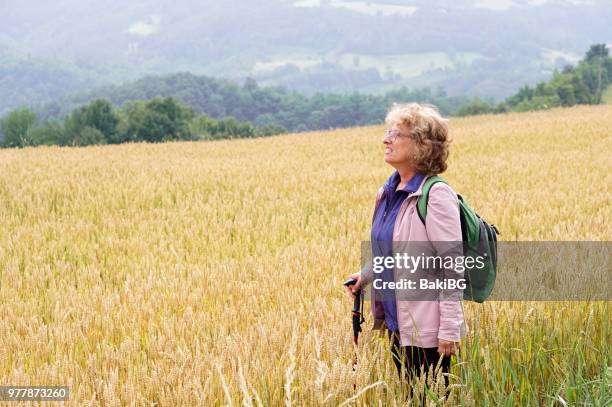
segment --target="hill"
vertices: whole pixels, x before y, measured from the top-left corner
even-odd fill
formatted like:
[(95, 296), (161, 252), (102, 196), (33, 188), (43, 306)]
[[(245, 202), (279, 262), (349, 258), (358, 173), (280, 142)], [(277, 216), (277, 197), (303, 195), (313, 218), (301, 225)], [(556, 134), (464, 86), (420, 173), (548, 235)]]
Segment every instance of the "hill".
[[(54, 3), (43, 4), (35, 0), (4, 0), (0, 5), (0, 43), (12, 49), (20, 59), (33, 59), (39, 68), (35, 71), (44, 81), (33, 82), (30, 75), (21, 76), (25, 65), (0, 68), (0, 115), (23, 104), (23, 98), (8, 97), (22, 93), (31, 100), (44, 101), (74, 92), (74, 84), (82, 84), (82, 91), (89, 89), (89, 83), (83, 83), (82, 78), (91, 78), (91, 83), (120, 83), (150, 75), (165, 75), (183, 72), (243, 81), (252, 76), (263, 85), (282, 85), (308, 95), (321, 91), (344, 93), (359, 91), (378, 94), (404, 85), (409, 88), (442, 86), (452, 96), (491, 97), (498, 101), (510, 95), (520, 87), (549, 78), (553, 70), (574, 62), (592, 42), (611, 41), (611, 11), (607, 0), (535, 0), (377, 1), (372, 2), (327, 0), (287, 1), (262, 0), (200, 1), (131, 1), (107, 0), (103, 4), (78, 0), (63, 0), (60, 8)], [(66, 67), (57, 74), (57, 62)], [(50, 60), (47, 72), (41, 67)]]

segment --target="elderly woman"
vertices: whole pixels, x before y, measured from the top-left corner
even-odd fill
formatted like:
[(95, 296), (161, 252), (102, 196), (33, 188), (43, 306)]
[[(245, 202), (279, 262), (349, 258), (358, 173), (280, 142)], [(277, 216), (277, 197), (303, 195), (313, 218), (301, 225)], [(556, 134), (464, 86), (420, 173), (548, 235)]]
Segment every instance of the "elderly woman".
[[(420, 219), (416, 205), (427, 177), (446, 171), (449, 146), (447, 120), (441, 117), (435, 106), (424, 104), (411, 103), (406, 104), (395, 104), (387, 114), (385, 122), (389, 127), (382, 141), (385, 145), (384, 160), (396, 169), (378, 192), (373, 217), (371, 236), (373, 247), (375, 242), (426, 242), (439, 253), (439, 242), (461, 242), (462, 238), (458, 197), (447, 183), (437, 182), (430, 188), (426, 220)], [(386, 326), (391, 340), (391, 352), (399, 374), (404, 369), (409, 379), (414, 376), (420, 377), (421, 369), (426, 373), (438, 363), (440, 358), (442, 373), (448, 373), (450, 365), (450, 356), (457, 352), (461, 338), (466, 332), (461, 300), (441, 297), (432, 300), (407, 300), (387, 295), (377, 297), (374, 290), (372, 304), (376, 330)], [(348, 288), (350, 294), (371, 283), (375, 277), (371, 265), (348, 277), (357, 280), (355, 285)], [(377, 250), (389, 253), (390, 249), (379, 246)], [(448, 377), (444, 375), (445, 385)]]

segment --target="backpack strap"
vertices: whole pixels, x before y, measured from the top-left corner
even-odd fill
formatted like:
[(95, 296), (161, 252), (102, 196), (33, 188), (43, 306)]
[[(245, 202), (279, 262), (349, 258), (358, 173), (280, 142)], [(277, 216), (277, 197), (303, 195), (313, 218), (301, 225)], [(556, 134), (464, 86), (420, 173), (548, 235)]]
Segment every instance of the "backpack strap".
[(447, 183), (441, 176), (435, 175), (428, 178), (424, 183), (422, 189), (422, 193), (419, 197), (417, 203), (417, 210), (419, 217), (425, 226), (425, 221), (427, 213), (427, 206), (429, 198), (429, 193), (432, 186), (437, 183), (440, 182), (447, 184)]

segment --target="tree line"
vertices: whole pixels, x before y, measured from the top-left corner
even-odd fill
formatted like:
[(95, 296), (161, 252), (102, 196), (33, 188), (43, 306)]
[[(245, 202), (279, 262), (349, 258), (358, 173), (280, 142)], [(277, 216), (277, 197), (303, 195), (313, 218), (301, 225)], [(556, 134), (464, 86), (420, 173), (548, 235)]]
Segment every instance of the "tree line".
[(279, 125), (254, 126), (249, 123), (239, 121), (231, 117), (218, 120), (211, 118), (204, 114), (195, 114), (192, 108), (181, 103), (171, 97), (156, 97), (146, 101), (128, 101), (120, 109), (116, 109), (107, 99), (97, 99), (72, 111), (63, 121), (47, 120), (40, 122), (34, 112), (26, 108), (16, 110), (8, 114), (0, 123), (0, 132), (4, 133), (4, 138), (0, 143), (1, 147), (19, 147), (43, 145), (76, 146), (83, 146), (99, 144), (118, 144), (128, 142), (160, 142), (178, 140), (208, 140), (267, 136), (286, 132), (286, 129)]
[[(63, 119), (47, 113), (36, 113), (28, 108), (17, 109), (6, 115), (0, 122), (0, 133), (4, 133), (4, 139), (0, 141), (1, 147), (17, 147), (41, 145), (82, 146), (96, 144), (114, 144), (126, 142), (159, 142), (171, 140), (207, 140), (266, 136), (284, 133), (337, 128), (382, 123), (389, 106), (394, 102), (425, 101), (436, 104), (444, 114), (455, 109), (469, 99), (460, 97), (447, 97), (442, 89), (433, 91), (429, 88), (410, 90), (405, 87), (379, 95), (355, 93), (348, 95), (329, 93), (308, 97), (281, 87), (260, 88), (253, 79), (247, 79), (242, 88), (226, 80), (211, 81), (206, 88), (187, 86), (188, 91), (205, 96), (197, 98), (190, 93), (179, 92), (180, 98), (172, 96), (159, 96), (146, 100), (128, 100), (135, 94), (122, 90), (119, 98), (116, 94), (106, 95), (74, 108)], [(188, 74), (178, 74), (178, 79), (192, 80), (195, 76)], [(157, 82), (149, 81), (148, 86), (154, 90)], [(115, 105), (123, 98), (127, 98), (118, 109)], [(150, 89), (147, 93), (163, 93)], [(183, 100), (190, 100), (189, 105)]]
[(466, 104), (457, 110), (456, 115), (461, 116), (490, 113), (518, 112), (547, 109), (555, 107), (567, 107), (579, 104), (602, 104), (602, 96), (605, 90), (612, 81), (612, 59), (609, 55), (609, 51), (606, 44), (595, 44), (590, 47), (583, 59), (575, 66), (567, 65), (560, 71), (555, 71), (552, 78), (547, 82), (541, 82), (533, 87), (525, 85), (515, 94), (498, 104), (479, 100), (475, 100)]
[[(40, 145), (81, 146), (95, 144), (114, 144), (139, 141), (158, 142), (173, 140), (204, 140), (266, 136), (288, 132), (297, 132), (382, 123), (389, 106), (394, 102), (418, 101), (432, 103), (438, 106), (444, 115), (454, 116), (534, 110), (579, 104), (598, 104), (602, 102), (602, 94), (612, 79), (612, 59), (605, 44), (596, 44), (591, 46), (584, 58), (576, 67), (566, 66), (561, 72), (555, 71), (550, 81), (539, 83), (535, 87), (525, 86), (500, 104), (461, 97), (448, 97), (440, 87), (435, 92), (428, 88), (410, 90), (404, 87), (378, 95), (355, 93), (346, 95), (330, 93), (308, 97), (281, 87), (260, 88), (254, 79), (247, 79), (242, 87), (232, 82), (185, 74), (179, 74), (162, 79), (139, 81), (134, 88), (109, 88), (116, 91), (74, 109), (62, 119), (55, 119), (52, 114), (38, 114), (27, 108), (13, 110), (0, 121), (0, 131), (4, 136), (0, 143), (4, 147), (17, 147)], [(146, 94), (178, 91), (178, 96), (155, 97), (145, 100), (129, 100), (140, 93), (145, 86)], [(173, 87), (162, 81), (172, 79)], [(123, 100), (120, 109), (114, 106)]]
[(318, 93), (308, 96), (281, 86), (260, 86), (253, 78), (247, 78), (242, 86), (232, 81), (187, 73), (179, 73), (171, 75), (146, 77), (129, 84), (109, 86), (87, 94), (77, 95), (35, 109), (41, 119), (56, 119), (64, 117), (74, 108), (101, 97), (109, 100), (118, 107), (130, 100), (147, 100), (153, 96), (172, 97), (193, 108), (194, 112), (205, 114), (212, 118), (219, 119), (232, 117), (241, 122), (249, 122), (255, 126), (279, 125), (291, 132), (295, 132), (364, 125), (380, 122), (389, 106), (393, 101), (427, 101), (437, 104), (445, 114), (450, 114), (469, 99), (464, 97), (447, 97), (446, 92), (440, 88), (435, 89), (425, 88), (412, 90), (405, 87), (390, 90), (383, 94), (368, 94), (356, 92), (350, 94), (326, 93)]

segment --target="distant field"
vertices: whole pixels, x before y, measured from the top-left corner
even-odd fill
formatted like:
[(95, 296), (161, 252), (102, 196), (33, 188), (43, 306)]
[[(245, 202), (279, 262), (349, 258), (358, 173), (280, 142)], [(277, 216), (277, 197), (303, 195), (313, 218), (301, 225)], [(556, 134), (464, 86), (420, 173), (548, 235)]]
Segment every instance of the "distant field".
[(376, 68), (382, 76), (388, 71), (400, 75), (404, 78), (415, 77), (430, 69), (443, 68), (453, 69), (459, 64), (468, 64), (482, 57), (479, 53), (458, 52), (452, 56), (443, 52), (413, 53), (398, 55), (369, 55), (348, 53), (339, 55), (320, 55), (300, 52), (296, 53), (291, 53), (273, 56), (267, 60), (256, 62), (253, 68), (254, 74), (273, 70), (287, 64), (294, 64), (301, 69), (312, 67), (322, 63), (323, 61), (337, 63), (347, 69), (363, 69)]
[[(329, 6), (337, 8), (344, 8), (355, 12), (373, 15), (384, 15), (384, 16), (397, 14), (398, 15), (412, 15), (416, 12), (417, 7), (405, 5), (384, 3), (382, 2), (360, 1), (351, 1), (331, 0), (327, 2)], [(321, 5), (321, 0), (301, 0), (293, 2), (294, 7), (317, 7)]]
[[(401, 405), (401, 393), (386, 343), (370, 331), (370, 315), (360, 346), (358, 371), (352, 372), (351, 306), (340, 285), (346, 275), (359, 269), (360, 241), (368, 239), (375, 192), (393, 170), (382, 161), (382, 125), (325, 132), (304, 133), (257, 139), (63, 148), (53, 147), (0, 150), (0, 345), (0, 382), (4, 385), (70, 385), (70, 405), (271, 405), (340, 405), (353, 397), (357, 405)], [(612, 106), (603, 105), (518, 114), (480, 116), (451, 120), (453, 143), (446, 179), (485, 217), (499, 226), (504, 240), (609, 240), (612, 234), (610, 196)], [(471, 333), (462, 345), (460, 365), (453, 366), (451, 405), (603, 405), (610, 401), (610, 310), (608, 302), (492, 302), (464, 305)]]
[[(452, 59), (448, 54), (441, 52), (431, 52), (429, 53), (418, 53), (399, 55), (380, 55), (372, 56), (353, 54), (344, 54), (340, 60), (341, 64), (346, 68), (354, 68), (358, 67), (362, 69), (377, 68), (382, 76), (387, 70), (400, 75), (405, 78), (415, 77), (430, 69), (445, 68), (454, 69), (458, 63), (468, 64), (482, 57), (479, 53), (458, 53), (454, 55)], [(355, 66), (355, 59), (359, 61), (358, 66)]]

